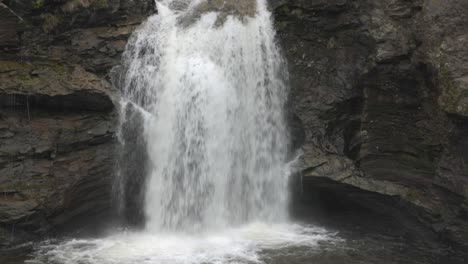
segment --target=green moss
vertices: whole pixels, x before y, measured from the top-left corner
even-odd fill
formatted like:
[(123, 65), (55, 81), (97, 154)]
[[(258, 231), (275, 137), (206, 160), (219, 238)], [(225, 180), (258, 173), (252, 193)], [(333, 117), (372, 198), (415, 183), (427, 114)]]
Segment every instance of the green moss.
[(44, 5), (44, 0), (33, 0), (31, 4), (33, 10), (34, 9), (39, 9), (43, 7)]
[(62, 11), (66, 13), (70, 13), (77, 9), (77, 8), (82, 6), (81, 1), (79, 0), (70, 0), (72, 1), (68, 1), (61, 7)]
[(14, 71), (14, 75), (4, 75), (2, 79), (0, 75), (0, 82), (4, 82), (11, 83), (11, 85), (18, 86), (23, 91), (27, 91), (49, 84), (48, 78), (52, 78), (62, 80), (66, 80), (71, 73), (71, 69), (65, 64), (53, 61), (41, 62), (35, 62), (34, 65), (9, 61), (0, 61), (0, 72), (4, 71), (9, 72)]
[(293, 10), (292, 10), (291, 14), (294, 16), (301, 18), (303, 15), (303, 10), (298, 8), (297, 8)]
[(280, 21), (275, 23), (275, 28), (279, 31), (285, 30), (289, 24), (291, 22), (285, 21)]
[(29, 89), (32, 87), (37, 86), (40, 84), (40, 80), (39, 78), (35, 78), (32, 76), (26, 73), (20, 73), (22, 74), (18, 74), (15, 80), (23, 89)]
[(74, 0), (68, 0), (63, 6), (62, 4), (61, 10), (66, 13), (71, 13), (84, 8), (90, 8), (96, 10), (108, 8), (109, 6), (108, 0), (92, 0), (88, 1)]
[(327, 44), (327, 49), (333, 49), (337, 46), (336, 41), (333, 37), (331, 38), (330, 38)]
[(108, 0), (94, 0), (91, 5), (93, 8), (98, 9), (103, 9), (108, 7)]
[(59, 61), (47, 61), (47, 62), (39, 66), (38, 69), (50, 71), (54, 72), (54, 74), (63, 75), (67, 75), (71, 73), (71, 70), (66, 64), (58, 62)]
[(31, 76), (29, 74), (23, 73), (21, 73), (17, 75), (17, 78), (21, 81), (27, 81), (31, 80)]
[(0, 185), (0, 193), (19, 192), (24, 194), (25, 193), (29, 193), (40, 192), (41, 190), (54, 188), (53, 187), (53, 181), (44, 176), (41, 176), (39, 180), (40, 181), (16, 181), (5, 184)]
[(424, 196), (424, 195), (421, 191), (413, 189), (409, 189), (405, 194), (404, 197), (409, 201), (417, 204), (417, 202), (423, 200)]
[(439, 99), (439, 103), (443, 109), (447, 112), (452, 113), (457, 113), (468, 114), (468, 105), (463, 104), (463, 100), (468, 97), (468, 90), (461, 89), (461, 88), (456, 86), (451, 75), (449, 71), (446, 67), (441, 67), (439, 74), (439, 84), (441, 92)]
[(24, 70), (28, 70), (32, 69), (32, 66), (28, 64), (24, 64), (20, 63), (14, 61), (0, 60), (0, 72), (17, 71), (17, 70), (21, 71)]
[(49, 13), (45, 13), (41, 15), (41, 19), (43, 19), (42, 29), (46, 32), (50, 32), (56, 28), (60, 23), (62, 20), (62, 18), (60, 16)]

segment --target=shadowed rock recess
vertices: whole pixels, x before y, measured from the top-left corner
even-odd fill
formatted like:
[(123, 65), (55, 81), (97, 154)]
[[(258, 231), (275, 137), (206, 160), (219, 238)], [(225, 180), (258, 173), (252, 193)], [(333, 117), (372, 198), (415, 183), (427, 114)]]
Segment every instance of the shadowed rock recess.
[[(393, 214), (398, 221), (400, 214), (407, 215), (442, 238), (468, 247), (468, 30), (468, 3), (464, 0), (435, 1), (431, 0), (348, 0), (270, 0), (280, 44), (289, 63), (291, 90), (288, 106), (294, 146), (303, 153), (299, 166), (302, 176), (304, 198), (312, 192), (328, 203), (346, 199), (374, 211)], [(153, 0), (58, 0), (3, 0), (0, 4), (0, 246), (6, 246), (73, 227), (74, 232), (88, 223), (111, 215), (115, 152), (116, 91), (109, 83), (110, 68), (119, 64), (120, 56), (131, 33), (148, 15), (155, 12)], [(253, 7), (247, 7), (241, 12), (227, 3), (228, 12), (241, 17), (252, 16)], [(212, 5), (200, 5), (200, 12), (220, 9), (220, 1), (212, 1)]]

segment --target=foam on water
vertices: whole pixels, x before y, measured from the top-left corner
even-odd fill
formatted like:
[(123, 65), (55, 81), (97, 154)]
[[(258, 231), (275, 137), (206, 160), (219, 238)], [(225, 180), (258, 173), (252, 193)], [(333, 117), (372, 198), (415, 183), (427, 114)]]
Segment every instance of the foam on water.
[(26, 263), (33, 264), (157, 264), (189, 264), (204, 263), (208, 264), (235, 263), (264, 263), (262, 252), (266, 250), (272, 250), (293, 249), (299, 247), (315, 248), (320, 242), (329, 241), (338, 241), (334, 234), (327, 233), (324, 229), (313, 227), (305, 227), (298, 225), (288, 225), (284, 224), (269, 225), (262, 223), (253, 223), (242, 227), (226, 229), (220, 232), (209, 232), (196, 235), (187, 235), (171, 233), (164, 233), (154, 234), (146, 232), (135, 232), (123, 233), (99, 239), (74, 239), (60, 242), (46, 241), (39, 246), (34, 258)]

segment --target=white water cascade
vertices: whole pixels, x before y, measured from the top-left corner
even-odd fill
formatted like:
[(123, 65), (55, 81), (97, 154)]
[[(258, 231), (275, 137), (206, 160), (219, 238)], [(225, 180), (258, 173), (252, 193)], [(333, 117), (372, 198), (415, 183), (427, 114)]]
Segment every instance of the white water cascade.
[[(121, 190), (127, 188), (128, 195), (139, 196), (127, 185), (137, 173), (143, 175), (144, 190), (141, 200), (144, 211), (145, 229), (137, 231), (115, 231), (103, 238), (45, 241), (38, 247), (30, 264), (164, 264), (283, 263), (294, 255), (303, 257), (319, 246), (318, 241), (334, 241), (325, 229), (289, 223), (287, 214), (289, 170), (287, 160), (288, 134), (285, 122), (284, 106), (287, 94), (287, 77), (284, 62), (275, 43), (275, 34), (265, 0), (157, 0), (158, 14), (151, 17), (132, 35), (124, 55), (123, 75), (119, 78), (122, 88), (122, 114), (120, 137), (125, 148), (129, 148), (129, 160), (122, 159), (121, 170), (132, 166), (137, 169), (124, 171), (128, 181), (119, 181)], [(140, 203), (139, 197), (131, 206)]]
[[(255, 220), (270, 221), (284, 221), (286, 216), (288, 173), (286, 163), (286, 155), (288, 140), (283, 111), (287, 90), (283, 60), (274, 41), (275, 36), (266, 3), (262, 0), (242, 5), (233, 1), (226, 1), (221, 8), (227, 9), (230, 3), (245, 9), (220, 21), (224, 11), (214, 12), (199, 11), (204, 4), (207, 9), (217, 4), (200, 1), (189, 1), (166, 0), (156, 2), (159, 14), (150, 18), (131, 38), (124, 56), (126, 70), (123, 95), (124, 105), (136, 105), (146, 112), (143, 126), (148, 152), (150, 169), (146, 184), (145, 209), (147, 230), (160, 231), (195, 231), (222, 228)], [(254, 8), (253, 18), (248, 15)]]

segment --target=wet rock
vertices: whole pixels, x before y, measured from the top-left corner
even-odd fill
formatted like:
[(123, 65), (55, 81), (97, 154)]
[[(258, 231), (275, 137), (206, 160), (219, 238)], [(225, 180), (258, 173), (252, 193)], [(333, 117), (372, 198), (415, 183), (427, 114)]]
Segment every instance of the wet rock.
[(457, 115), (466, 116), (466, 82), (468, 71), (468, 64), (467, 59), (468, 55), (466, 26), (468, 23), (466, 16), (461, 15), (464, 11), (468, 9), (468, 4), (464, 1), (450, 1), (438, 3), (433, 1), (426, 1), (422, 7), (423, 15), (421, 15), (417, 21), (421, 36), (421, 52), (419, 55), (429, 62), (435, 71), (434, 78), (439, 90), (440, 94), (437, 99), (438, 103), (443, 110), (448, 113)]
[(24, 24), (21, 18), (14, 13), (10, 8), (1, 2), (0, 3), (0, 49), (5, 50), (13, 49), (17, 49), (20, 42), (20, 35), (23, 30), (24, 32)]
[(105, 81), (86, 71), (78, 65), (70, 66), (60, 62), (44, 61), (25, 63), (20, 63), (13, 61), (0, 61), (0, 100), (2, 108), (17, 107), (32, 107), (39, 105), (44, 108), (60, 108), (103, 111), (111, 111), (114, 107), (112, 102), (110, 85)]
[(222, 25), (226, 20), (228, 16), (232, 16), (237, 18), (243, 20), (248, 17), (253, 17), (256, 13), (256, 0), (246, 0), (242, 1), (230, 0), (209, 0), (198, 3), (194, 6), (187, 3), (175, 7), (185, 9), (190, 8), (185, 16), (180, 18), (180, 22), (182, 25), (189, 26), (201, 16), (204, 14), (211, 12), (217, 12), (218, 17), (215, 23), (216, 27)]
[[(468, 73), (467, 2), (463, 0), (438, 1), (420, 0), (351, 1), (347, 0), (270, 0), (279, 39), (289, 63), (292, 89), (289, 100), (289, 113), (294, 145), (304, 152), (300, 165), (302, 175), (315, 183), (322, 192), (331, 189), (347, 192), (343, 197), (375, 210), (381, 209), (380, 199), (398, 200), (397, 209), (383, 210), (392, 214), (401, 209), (444, 238), (468, 245), (468, 158), (467, 79)], [(107, 82), (109, 70), (118, 63), (128, 37), (147, 15), (155, 12), (153, 1), (143, 0), (131, 1), (125, 0), (53, 1), (11, 0), (0, 4), (0, 244), (7, 245), (71, 225), (76, 229), (83, 220), (105, 219), (109, 215), (113, 175), (115, 115), (112, 89)], [(200, 5), (188, 21), (204, 12), (217, 11), (239, 17), (255, 15), (254, 1), (209, 1)], [(140, 193), (126, 204), (141, 218), (141, 211), (135, 204), (142, 203)], [(130, 181), (128, 192), (141, 185), (140, 176)], [(128, 152), (129, 161), (141, 159), (142, 153)], [(142, 174), (145, 169), (136, 166), (127, 172)], [(182, 0), (179, 9), (188, 8)], [(136, 137), (135, 144), (144, 144)]]
[[(468, 54), (465, 41), (467, 18), (461, 14), (468, 11), (467, 1), (405, 1), (401, 0), (375, 1), (289, 1), (273, 0), (272, 5), (280, 40), (288, 57), (292, 90), (289, 104), (292, 115), (300, 119), (295, 121), (293, 140), (302, 142), (302, 172), (305, 177), (325, 177), (339, 184), (347, 184), (385, 196), (396, 197), (419, 209), (406, 211), (438, 235), (468, 246), (468, 238), (466, 214), (466, 188), (468, 181), (466, 164), (468, 151), (465, 145), (467, 128), (465, 108), (466, 100), (465, 95)], [(349, 199), (365, 201), (351, 195)]]
[(0, 34), (0, 247), (39, 238), (45, 234), (52, 235), (64, 230), (77, 232), (87, 225), (93, 228), (107, 221), (112, 214), (112, 188), (114, 183), (115, 159), (116, 96), (119, 92), (109, 84), (107, 74), (111, 68), (119, 63), (121, 54), (131, 33), (154, 9), (154, 1), (97, 1), (50, 1), (12, 0), (0, 6), (1, 17)]
[[(39, 234), (49, 229), (66, 223), (65, 219), (71, 220), (75, 217), (82, 216), (92, 217), (97, 212), (110, 208), (110, 190), (112, 173), (114, 120), (112, 115), (104, 113), (75, 113), (69, 110), (64, 113), (60, 111), (56, 112), (36, 106), (31, 108), (29, 113), (18, 109), (0, 109), (0, 122), (2, 129), (10, 132), (13, 136), (1, 139), (0, 156), (0, 194), (0, 225), (8, 229), (13, 226), (18, 230), (27, 230), (35, 234)], [(84, 206), (89, 206), (88, 210), (79, 209)], [(84, 182), (88, 183), (87, 188), (83, 187)], [(91, 207), (93, 203), (101, 206)]]

